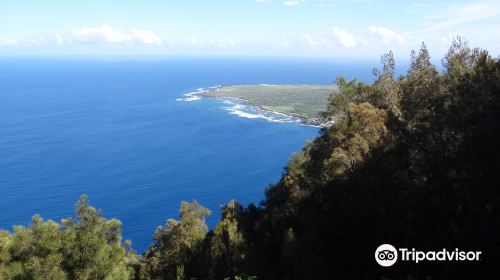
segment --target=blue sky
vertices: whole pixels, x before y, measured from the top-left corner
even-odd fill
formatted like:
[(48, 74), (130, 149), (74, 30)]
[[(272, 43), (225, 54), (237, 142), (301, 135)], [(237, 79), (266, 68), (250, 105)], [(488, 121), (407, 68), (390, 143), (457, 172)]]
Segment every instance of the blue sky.
[(500, 55), (500, 1), (435, 1), (307, 0), (180, 0), (176, 1), (162, 0), (121, 1), (98, 0), (72, 1), (64, 0), (2, 0), (0, 4), (0, 56), (23, 55), (62, 55), (96, 55), (109, 56), (120, 55), (149, 56), (182, 55), (270, 55), (311, 57), (360, 58), (373, 58), (392, 49), (397, 56), (408, 57), (410, 50), (417, 48), (423, 40), (435, 56), (442, 56), (453, 38), (459, 35), (465, 37), (472, 45), (486, 48), (495, 56)]

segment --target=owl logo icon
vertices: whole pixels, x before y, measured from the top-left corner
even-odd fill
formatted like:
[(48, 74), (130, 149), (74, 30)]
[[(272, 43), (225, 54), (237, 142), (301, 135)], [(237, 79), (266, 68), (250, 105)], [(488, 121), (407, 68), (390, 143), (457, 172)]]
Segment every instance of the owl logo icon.
[(395, 264), (398, 258), (398, 254), (397, 249), (393, 246), (389, 244), (383, 244), (378, 247), (375, 252), (375, 259), (379, 265), (386, 267), (389, 267)]

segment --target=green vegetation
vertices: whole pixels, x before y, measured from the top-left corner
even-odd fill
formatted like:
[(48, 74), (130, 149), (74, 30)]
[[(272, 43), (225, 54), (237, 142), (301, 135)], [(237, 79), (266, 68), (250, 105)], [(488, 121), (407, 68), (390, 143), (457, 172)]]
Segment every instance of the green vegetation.
[[(322, 130), (322, 134), (292, 157), (280, 181), (267, 189), (265, 198), (259, 206), (251, 205), (244, 207), (233, 200), (223, 207), (221, 220), (213, 230), (208, 230), (204, 219), (211, 212), (194, 201), (181, 203), (179, 220), (170, 219), (154, 233), (154, 242), (143, 256), (136, 256), (121, 239), (120, 222), (106, 219), (83, 198), (77, 204), (76, 219), (63, 220), (60, 224), (35, 216), (29, 228), (15, 227), (13, 232), (0, 232), (0, 279), (236, 279), (240, 280), (271, 279), (471, 279), (489, 277), (497, 271), (500, 228), (500, 192), (497, 175), (500, 168), (500, 150), (497, 142), (500, 136), (500, 62), (483, 50), (470, 48), (464, 41), (457, 39), (443, 60), (445, 70), (441, 73), (432, 65), (425, 44), (418, 53), (412, 52), (410, 71), (403, 77), (394, 77), (394, 60), (391, 53), (382, 57), (383, 69), (374, 71), (377, 79), (372, 85), (338, 78), (338, 94), (331, 96), (324, 118), (336, 120), (334, 124)], [(431, 250), (446, 248), (482, 251), (482, 260), (474, 263), (455, 262), (429, 263), (400, 262), (390, 268), (380, 267), (373, 258), (375, 249), (382, 243), (390, 243), (398, 247)]]
[(82, 196), (76, 207), (76, 219), (65, 219), (59, 224), (50, 220), (45, 222), (40, 216), (34, 216), (30, 225), (26, 228), (19, 226), (14, 227), (14, 233), (10, 234), (4, 231), (0, 232), (0, 279), (82, 279), (130, 279), (134, 274), (134, 266), (139, 264), (137, 256), (128, 249), (130, 241), (122, 242), (121, 231), (121, 222), (115, 219), (107, 220), (102, 217), (101, 213), (89, 205), (86, 196)]
[(317, 124), (321, 122), (322, 113), (326, 110), (329, 98), (335, 91), (336, 87), (331, 85), (234, 85), (232, 86), (225, 86), (209, 90), (201, 95), (207, 97), (211, 97), (222, 98), (226, 97), (242, 99), (252, 105), (257, 106), (265, 110), (277, 112), (302, 118), (305, 122)]

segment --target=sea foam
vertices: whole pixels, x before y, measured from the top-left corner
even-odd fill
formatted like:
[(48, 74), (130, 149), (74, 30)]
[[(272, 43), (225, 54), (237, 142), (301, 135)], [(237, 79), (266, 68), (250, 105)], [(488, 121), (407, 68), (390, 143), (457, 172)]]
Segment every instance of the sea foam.
[(259, 108), (260, 107), (244, 104), (241, 100), (229, 98), (224, 98), (222, 102), (225, 106), (224, 105), (224, 109), (229, 112), (229, 114), (238, 116), (243, 118), (254, 119), (261, 119), (265, 120), (269, 122), (290, 123), (295, 123), (299, 124), (302, 122), (299, 118), (276, 112), (266, 111)]
[[(222, 98), (216, 98), (222, 101), (223, 109), (229, 112), (229, 114), (244, 118), (251, 119), (261, 119), (269, 122), (282, 123), (287, 123), (304, 124), (300, 118), (292, 116), (278, 112), (269, 111), (261, 109), (257, 106), (246, 104), (246, 101), (241, 99), (235, 98), (226, 97)], [(184, 94), (185, 98), (177, 98), (176, 101), (183, 102), (189, 102), (199, 100), (203, 98), (198, 95), (206, 92), (211, 89), (221, 88), (220, 84), (217, 86), (213, 86), (206, 88), (198, 88), (196, 91)], [(274, 86), (272, 85), (265, 84), (268, 86)]]
[(177, 98), (176, 101), (181, 102), (189, 102), (199, 100), (201, 99), (201, 97), (197, 95), (203, 93), (207, 92), (207, 90), (203, 88), (198, 88), (196, 91), (184, 94), (183, 95), (187, 97), (183, 98)]

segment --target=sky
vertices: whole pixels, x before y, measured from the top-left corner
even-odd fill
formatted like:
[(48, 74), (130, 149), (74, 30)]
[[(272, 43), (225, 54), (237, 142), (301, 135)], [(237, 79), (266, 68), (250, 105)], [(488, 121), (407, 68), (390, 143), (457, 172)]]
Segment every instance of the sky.
[(398, 1), (372, 0), (155, 0), (87, 0), (83, 1), (53, 0), (0, 0), (0, 56), (128, 56), (143, 56), (147, 57), (179, 55), (199, 56), (207, 55), (330, 57), (342, 59), (361, 59), (378, 57), (392, 49), (396, 57), (408, 57), (412, 49), (417, 49), (424, 41), (433, 55), (442, 57), (456, 36), (464, 37), (471, 45), (487, 49), (494, 56), (500, 55), (500, 0), (451, 1), (405, 0)]

